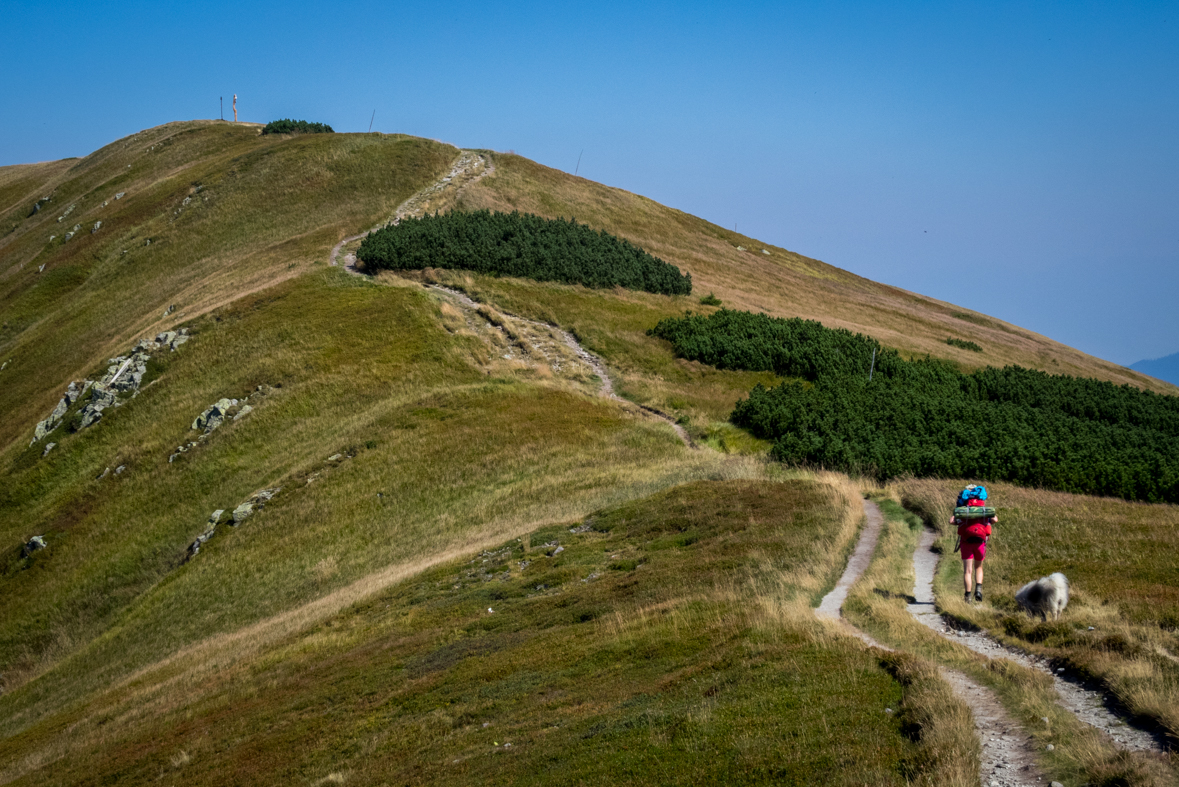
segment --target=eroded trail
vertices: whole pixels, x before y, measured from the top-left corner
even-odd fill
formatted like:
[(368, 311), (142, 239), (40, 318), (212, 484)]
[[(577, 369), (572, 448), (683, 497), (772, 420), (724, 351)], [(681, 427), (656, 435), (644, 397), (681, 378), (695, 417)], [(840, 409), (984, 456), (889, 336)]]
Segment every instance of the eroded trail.
[(943, 636), (951, 639), (988, 658), (1005, 658), (1030, 669), (1036, 670), (1052, 676), (1059, 699), (1059, 704), (1083, 721), (1107, 734), (1113, 743), (1123, 749), (1136, 751), (1163, 752), (1163, 740), (1149, 732), (1131, 726), (1112, 712), (1113, 698), (1103, 691), (1090, 689), (1066, 677), (1063, 670), (1055, 671), (1045, 659), (1004, 645), (982, 633), (953, 629), (936, 610), (933, 583), (940, 555), (932, 551), (937, 534), (926, 528), (912, 557), (916, 579), (914, 589), (915, 603), (908, 606), (910, 613), (921, 623)]
[[(465, 188), (494, 173), (495, 167), (484, 155), (471, 151), (463, 151), (453, 164), (447, 175), (405, 200), (388, 220), (365, 232), (344, 238), (333, 247), (329, 259), (329, 264), (335, 267), (340, 253), (344, 246), (364, 238), (370, 233), (390, 225), (396, 225), (404, 218), (420, 216), (431, 208), (437, 209), (442, 201), (450, 198)], [(345, 255), (345, 269), (357, 274), (355, 253)]]
[[(518, 327), (525, 326), (529, 329), (528, 341), (521, 341), (502, 325), (496, 327), (502, 334), (509, 337), (507, 352), (502, 358), (510, 361), (517, 350), (524, 356), (536, 355), (536, 358), (521, 357), (523, 363), (544, 363), (557, 376), (577, 378), (577, 364), (583, 364), (599, 381), (599, 394), (639, 414), (657, 418), (669, 424), (683, 443), (692, 448), (698, 447), (684, 428), (668, 415), (656, 409), (626, 400), (616, 394), (604, 363), (599, 357), (584, 348), (571, 333), (559, 327), (497, 310), (496, 314)], [(463, 151), (445, 176), (412, 196), (400, 205), (390, 219), (369, 232), (400, 223), (405, 218), (414, 217), (452, 202), (454, 197), (465, 188), (494, 173), (494, 166), (486, 157), (473, 151)], [(434, 284), (428, 286), (465, 312), (476, 323), (488, 318), (478, 316), (481, 305), (460, 291)], [(330, 253), (329, 264), (335, 266), (344, 247), (362, 239), (370, 233), (366, 232), (345, 238), (335, 245)], [(344, 269), (355, 275), (364, 275), (358, 270), (355, 251), (344, 254)], [(548, 337), (555, 337), (572, 355), (556, 351)]]
[[(1038, 767), (1026, 733), (1010, 716), (991, 690), (973, 681), (963, 673), (941, 667), (940, 672), (958, 698), (970, 707), (981, 747), (981, 784), (990, 787), (1041, 787), (1047, 782)], [(820, 618), (840, 621), (862, 640), (873, 646), (890, 651), (894, 649), (883, 645), (842, 619), (841, 609), (850, 588), (869, 565), (883, 524), (883, 516), (875, 502), (865, 500), (863, 504), (866, 522), (856, 547), (841, 578), (834, 589), (823, 598), (814, 613)]]
[[(577, 361), (586, 365), (599, 380), (598, 393), (628, 409), (663, 420), (671, 426), (684, 444), (693, 448), (697, 446), (683, 427), (669, 416), (655, 409), (634, 403), (619, 396), (614, 392), (613, 384), (601, 359), (584, 348), (571, 333), (557, 326), (500, 311), (499, 315), (511, 322), (532, 328), (534, 338), (537, 331), (558, 337)], [(480, 305), (464, 293), (439, 285), (429, 285), (430, 288), (441, 293), (455, 304), (469, 313), (478, 313)], [(539, 351), (555, 372), (560, 373), (560, 359), (555, 363), (542, 344), (534, 340), (528, 345)]]

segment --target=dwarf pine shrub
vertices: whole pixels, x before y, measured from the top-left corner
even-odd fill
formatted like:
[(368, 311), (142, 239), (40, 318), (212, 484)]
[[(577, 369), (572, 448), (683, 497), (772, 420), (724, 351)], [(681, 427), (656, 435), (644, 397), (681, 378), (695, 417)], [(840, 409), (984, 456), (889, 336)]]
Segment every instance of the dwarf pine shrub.
[(772, 387), (757, 386), (735, 406), (731, 421), (774, 443), (772, 455), (783, 462), (820, 466), (887, 479), (903, 475), (984, 478), (1065, 491), (1155, 502), (1179, 503), (1179, 398), (1091, 379), (1049, 374), (1016, 366), (961, 373), (952, 363), (935, 359), (906, 360), (869, 337), (806, 320), (773, 318), (763, 314), (722, 310), (708, 317), (693, 315), (662, 320), (650, 333), (670, 341), (677, 355), (721, 368), (773, 372), (791, 379)]
[(945, 340), (948, 345), (975, 352), (982, 352), (982, 347), (975, 342), (951, 337)]
[(301, 120), (281, 119), (269, 122), (263, 129), (263, 134), (301, 134), (324, 133), (334, 133), (333, 128), (326, 124)]
[(691, 294), (691, 276), (627, 241), (569, 219), (552, 220), (520, 212), (502, 213), (483, 210), (474, 212), (457, 211), (406, 219), (368, 235), (356, 254), (368, 269), (419, 270), (430, 267), (468, 270), (487, 275), (520, 277), (600, 288), (621, 287), (661, 294)]

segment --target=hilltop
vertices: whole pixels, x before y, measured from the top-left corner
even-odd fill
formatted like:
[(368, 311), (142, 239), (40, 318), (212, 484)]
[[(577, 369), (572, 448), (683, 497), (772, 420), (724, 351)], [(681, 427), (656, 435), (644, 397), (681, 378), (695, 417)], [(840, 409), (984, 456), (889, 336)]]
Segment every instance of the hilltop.
[[(978, 772), (969, 724), (958, 729), (952, 762), (933, 756), (912, 725), (945, 687), (929, 664), (883, 659), (817, 621), (809, 610), (834, 583), (861, 523), (860, 486), (846, 477), (789, 469), (765, 459), (769, 444), (728, 422), (735, 403), (774, 373), (718, 369), (678, 358), (649, 328), (689, 310), (713, 314), (707, 292), (727, 306), (861, 331), (907, 358), (934, 355), (968, 369), (1009, 363), (1174, 393), (1176, 388), (987, 316), (866, 279), (625, 192), (544, 167), (519, 156), (388, 134), (262, 135), (257, 125), (192, 120), (145, 130), (79, 159), (0, 168), (0, 597), (0, 783), (183, 780), (214, 783), (230, 768), (246, 781), (479, 780), (510, 772), (512, 781), (686, 781), (936, 783), (950, 769)], [(363, 233), (392, 219), (454, 209), (525, 212), (602, 229), (691, 274), (692, 295), (666, 295), (437, 270), (357, 275), (354, 256)], [(1169, 529), (1175, 508), (1113, 502), (1108, 520), (1126, 516)], [(1105, 764), (1115, 757), (1095, 743), (1084, 756)]]

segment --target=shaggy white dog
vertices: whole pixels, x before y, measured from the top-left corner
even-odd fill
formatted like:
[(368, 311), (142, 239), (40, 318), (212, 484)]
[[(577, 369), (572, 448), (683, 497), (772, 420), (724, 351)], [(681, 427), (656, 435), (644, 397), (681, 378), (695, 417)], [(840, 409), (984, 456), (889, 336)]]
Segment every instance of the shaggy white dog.
[(1057, 620), (1062, 612), (1067, 606), (1069, 598), (1069, 582), (1063, 573), (1057, 572), (1048, 576), (1026, 583), (1015, 595), (1016, 601), (1031, 614), (1039, 614), (1046, 622), (1048, 613), (1052, 614), (1053, 620)]

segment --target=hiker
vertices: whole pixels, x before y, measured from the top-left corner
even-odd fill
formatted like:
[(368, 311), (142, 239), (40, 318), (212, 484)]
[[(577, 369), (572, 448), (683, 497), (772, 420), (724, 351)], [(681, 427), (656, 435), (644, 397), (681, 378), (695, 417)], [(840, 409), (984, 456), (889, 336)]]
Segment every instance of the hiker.
[(972, 599), (982, 602), (982, 585), (984, 576), (983, 563), (985, 558), (987, 542), (992, 532), (992, 526), (998, 522), (997, 514), (987, 504), (987, 489), (981, 485), (969, 485), (959, 495), (951, 525), (956, 526), (959, 542), (956, 548), (963, 562), (964, 600), (969, 604)]

